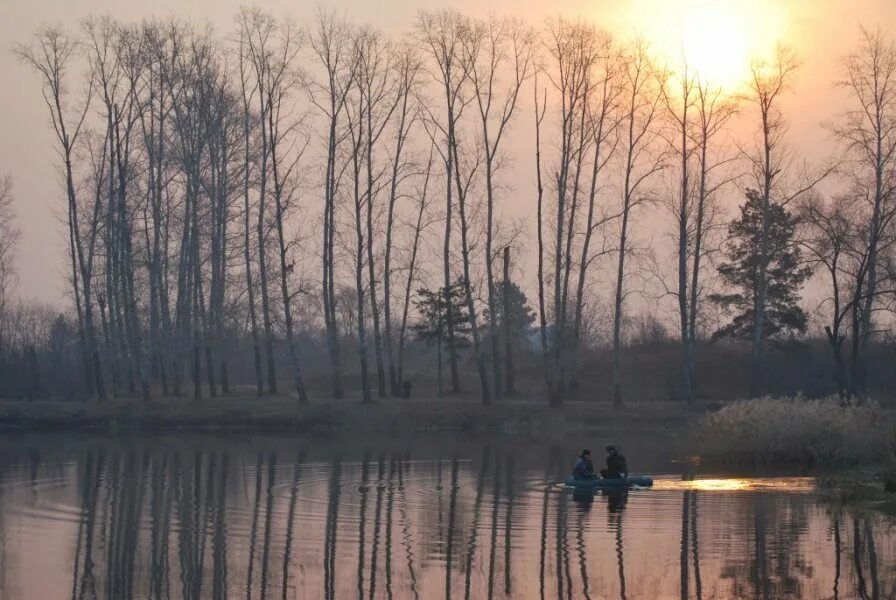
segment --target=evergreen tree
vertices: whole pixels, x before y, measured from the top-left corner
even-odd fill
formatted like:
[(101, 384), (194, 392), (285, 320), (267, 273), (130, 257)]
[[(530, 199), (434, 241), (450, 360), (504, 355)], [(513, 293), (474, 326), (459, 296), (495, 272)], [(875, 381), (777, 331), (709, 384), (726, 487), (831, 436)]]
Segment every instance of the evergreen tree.
[[(760, 271), (763, 210), (761, 194), (749, 188), (746, 192), (747, 200), (741, 208), (741, 215), (729, 225), (725, 260), (717, 270), (728, 287), (737, 291), (711, 295), (709, 299), (733, 316), (732, 321), (714, 332), (713, 339), (725, 338), (748, 339), (752, 338)], [(810, 274), (810, 269), (801, 264), (799, 247), (793, 242), (796, 220), (782, 205), (772, 202), (770, 206), (768, 239), (769, 245), (766, 274), (767, 300), (762, 336), (767, 339), (783, 333), (805, 333), (807, 324), (807, 316), (798, 303), (798, 293)]]
[[(536, 319), (536, 314), (534, 310), (529, 304), (528, 299), (523, 291), (516, 283), (510, 282), (508, 287), (509, 301), (509, 329), (511, 333), (511, 338), (517, 347), (528, 345), (528, 336)], [(504, 317), (503, 310), (504, 304), (505, 282), (496, 282), (495, 291), (495, 313), (497, 330), (503, 331), (504, 325)], [(485, 313), (486, 319), (490, 316), (487, 308)]]
[[(436, 344), (442, 344), (447, 341), (449, 314), (452, 321), (455, 339), (455, 351), (470, 346), (470, 331), (469, 318), (466, 307), (463, 284), (458, 280), (449, 289), (450, 294), (446, 294), (444, 287), (434, 290), (423, 288), (418, 289), (414, 303), (420, 316), (420, 321), (413, 325), (412, 329), (417, 339), (424, 341), (431, 345)], [(448, 295), (451, 299), (451, 309), (449, 312), (445, 299)]]

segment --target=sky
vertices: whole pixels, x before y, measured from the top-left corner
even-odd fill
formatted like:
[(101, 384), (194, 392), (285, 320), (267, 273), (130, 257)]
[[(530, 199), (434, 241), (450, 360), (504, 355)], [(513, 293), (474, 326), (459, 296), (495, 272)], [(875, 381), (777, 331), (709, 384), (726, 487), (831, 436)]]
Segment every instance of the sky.
[[(380, 28), (397, 37), (411, 30), (418, 10), (452, 7), (473, 16), (486, 16), (489, 12), (519, 16), (536, 25), (551, 16), (581, 16), (610, 31), (618, 39), (644, 36), (656, 53), (672, 61), (680, 52), (720, 78), (735, 80), (746, 67), (749, 56), (770, 52), (779, 41), (793, 47), (803, 64), (784, 106), (789, 124), (789, 142), (796, 153), (810, 161), (823, 161), (836, 151), (825, 125), (845, 108), (845, 95), (835, 86), (839, 57), (857, 46), (862, 25), (896, 34), (896, 0), (556, 0), (549, 2), (542, 0), (413, 0), (343, 1), (324, 3), (342, 10), (354, 20)], [(16, 44), (28, 42), (32, 32), (44, 25), (75, 27), (88, 15), (106, 15), (127, 21), (174, 16), (211, 24), (222, 35), (232, 30), (235, 16), (244, 0), (0, 0), (0, 72), (4, 76), (0, 97), (0, 173), (12, 176), (16, 211), (22, 236), (18, 252), (19, 293), (22, 297), (63, 306), (67, 286), (63, 229), (64, 191), (46, 108), (41, 100), (38, 78), (20, 63), (12, 51)], [(300, 21), (312, 15), (319, 3), (307, 0), (267, 0), (253, 5)], [(531, 174), (517, 164), (521, 177), (508, 176), (508, 180), (528, 183)]]

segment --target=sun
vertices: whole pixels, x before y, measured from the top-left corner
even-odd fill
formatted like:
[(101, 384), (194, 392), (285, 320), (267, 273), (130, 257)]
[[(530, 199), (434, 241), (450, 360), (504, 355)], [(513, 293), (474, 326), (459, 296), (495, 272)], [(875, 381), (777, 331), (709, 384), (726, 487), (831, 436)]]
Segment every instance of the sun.
[(720, 4), (715, 6), (703, 6), (689, 11), (684, 15), (681, 30), (681, 55), (690, 70), (700, 79), (727, 89), (737, 86), (746, 73), (750, 59), (750, 53), (743, 24), (739, 23), (734, 12)]
[(775, 0), (632, 0), (627, 9), (628, 27), (646, 39), (658, 59), (672, 71), (680, 73), (683, 65), (687, 65), (689, 75), (734, 94), (747, 80), (751, 62), (768, 58), (786, 28), (787, 7)]

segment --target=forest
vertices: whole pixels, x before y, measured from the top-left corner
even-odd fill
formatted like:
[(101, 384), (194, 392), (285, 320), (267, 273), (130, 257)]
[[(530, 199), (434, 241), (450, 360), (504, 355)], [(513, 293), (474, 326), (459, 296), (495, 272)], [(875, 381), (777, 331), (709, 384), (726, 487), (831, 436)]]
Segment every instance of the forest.
[(58, 210), (67, 256), (65, 307), (45, 306), (16, 294), (15, 174), (0, 177), (0, 398), (106, 401), (115, 398), (291, 396), (299, 403), (344, 397), (362, 400), (475, 393), (483, 404), (522, 394), (555, 405), (574, 399), (624, 404), (644, 399), (642, 379), (655, 380), (649, 397), (694, 402), (773, 393), (881, 397), (894, 389), (896, 285), (896, 44), (885, 30), (854, 28), (858, 45), (831, 68), (830, 79), (849, 100), (849, 107), (818, 124), (835, 143), (830, 157), (813, 162), (788, 135), (787, 100), (801, 61), (785, 44), (753, 63), (739, 88), (714, 83), (686, 62), (658, 57), (643, 39), (619, 39), (590, 21), (557, 17), (537, 24), (506, 16), (476, 18), (451, 10), (418, 13), (401, 36), (391, 36), (323, 7), (305, 24), (246, 7), (228, 32), (173, 18), (130, 22), (92, 16), (77, 27), (40, 29), (13, 50), (32, 73), (34, 102), (43, 102), (54, 145), (45, 150), (59, 172)]

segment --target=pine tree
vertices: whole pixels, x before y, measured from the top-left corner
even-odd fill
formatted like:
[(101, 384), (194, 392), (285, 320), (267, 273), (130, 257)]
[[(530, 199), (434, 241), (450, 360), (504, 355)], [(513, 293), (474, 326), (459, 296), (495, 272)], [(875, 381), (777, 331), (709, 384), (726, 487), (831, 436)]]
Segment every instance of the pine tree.
[[(420, 321), (411, 327), (417, 338), (430, 344), (446, 344), (449, 328), (449, 317), (452, 321), (455, 340), (455, 351), (470, 346), (470, 329), (464, 294), (463, 284), (458, 280), (451, 287), (447, 295), (444, 287), (434, 290), (422, 288), (417, 291), (417, 298), (414, 303), (420, 315)], [(451, 310), (449, 311), (445, 300), (446, 296), (451, 298)]]
[[(759, 285), (762, 227), (762, 197), (758, 191), (749, 188), (746, 192), (747, 200), (741, 208), (741, 215), (729, 225), (725, 261), (718, 268), (719, 276), (736, 292), (710, 295), (710, 300), (734, 316), (731, 321), (713, 333), (713, 339), (725, 338), (752, 339), (754, 316)], [(769, 243), (766, 276), (766, 308), (762, 334), (763, 338), (771, 338), (783, 333), (805, 333), (808, 317), (799, 305), (799, 291), (810, 275), (810, 269), (801, 264), (799, 247), (793, 242), (796, 220), (782, 205), (772, 202), (770, 206), (768, 239)]]
[[(529, 304), (528, 299), (523, 291), (517, 284), (510, 282), (508, 288), (509, 328), (512, 341), (517, 348), (526, 345), (528, 337), (536, 320), (536, 314), (534, 310)], [(497, 282), (495, 288), (494, 295), (496, 329), (503, 331), (504, 327), (504, 304), (505, 282)], [(485, 313), (486, 319), (491, 317), (487, 308)]]

